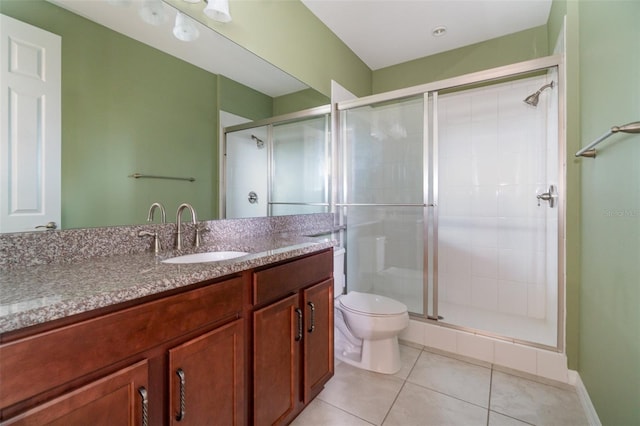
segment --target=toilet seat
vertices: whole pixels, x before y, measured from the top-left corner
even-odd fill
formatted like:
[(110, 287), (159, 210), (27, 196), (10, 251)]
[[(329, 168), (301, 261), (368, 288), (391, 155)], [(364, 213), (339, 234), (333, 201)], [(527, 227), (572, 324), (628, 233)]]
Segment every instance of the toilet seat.
[(407, 306), (395, 300), (382, 296), (373, 294), (363, 293), (353, 291), (343, 296), (339, 300), (341, 307), (348, 311), (362, 315), (373, 316), (387, 316), (400, 315), (407, 312)]

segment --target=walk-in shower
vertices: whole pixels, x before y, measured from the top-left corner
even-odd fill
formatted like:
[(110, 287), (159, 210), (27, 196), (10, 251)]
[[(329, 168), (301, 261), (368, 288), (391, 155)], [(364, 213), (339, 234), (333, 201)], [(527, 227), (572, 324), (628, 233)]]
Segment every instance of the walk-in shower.
[(344, 241), (347, 252), (347, 289), (389, 296), (408, 305), (414, 319), (433, 320), (441, 325), (549, 348), (561, 349), (563, 344), (562, 306), (563, 298), (562, 244), (563, 188), (561, 113), (559, 90), (546, 90), (559, 86), (558, 59), (546, 58), (500, 69), (338, 104), (340, 115), (340, 180), (337, 209), (346, 228)]

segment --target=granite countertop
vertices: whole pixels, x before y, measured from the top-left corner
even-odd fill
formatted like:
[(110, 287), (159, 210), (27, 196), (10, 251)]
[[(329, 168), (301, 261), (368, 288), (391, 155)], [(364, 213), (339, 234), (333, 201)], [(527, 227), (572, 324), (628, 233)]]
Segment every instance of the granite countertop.
[[(336, 245), (330, 236), (308, 237), (290, 234), (275, 234), (255, 237), (236, 241), (230, 240), (201, 247), (197, 250), (167, 251), (156, 257), (153, 253), (118, 255), (90, 259), (76, 262), (31, 266), (0, 271), (0, 334), (11, 331), (108, 306), (238, 272), (325, 249)], [(220, 262), (189, 264), (167, 264), (160, 262), (164, 259), (187, 253), (213, 251), (229, 250), (249, 252), (246, 256)]]

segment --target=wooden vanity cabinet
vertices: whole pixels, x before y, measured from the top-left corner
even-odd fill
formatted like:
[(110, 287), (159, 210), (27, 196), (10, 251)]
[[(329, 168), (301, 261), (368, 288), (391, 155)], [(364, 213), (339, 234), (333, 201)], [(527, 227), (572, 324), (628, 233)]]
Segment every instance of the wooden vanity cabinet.
[(176, 385), (175, 370), (180, 368), (187, 374), (182, 389), (184, 414), (182, 424), (245, 424), (245, 338), (243, 312), (247, 283), (241, 276), (218, 282), (204, 283), (200, 287), (64, 326), (0, 344), (0, 424), (123, 425), (159, 425), (173, 423), (180, 408), (180, 387)]
[(44, 425), (77, 426), (90, 425), (94, 426), (131, 425), (148, 425), (148, 366), (146, 361), (142, 361), (63, 395), (2, 423), (2, 425)]
[(286, 424), (293, 420), (302, 410), (322, 389), (324, 385), (334, 374), (333, 351), (333, 254), (330, 250), (253, 273), (254, 303), (257, 307), (253, 313), (253, 339), (254, 343), (253, 366), (253, 425)]
[(69, 318), (56, 325), (51, 323), (15, 334), (0, 335), (0, 426), (29, 424), (72, 425), (263, 425), (290, 423), (320, 391), (333, 374), (333, 251), (329, 249), (234, 276), (196, 284), (182, 291), (95, 313), (88, 313), (75, 320)]
[(170, 409), (169, 420), (171, 425), (200, 426), (209, 424), (232, 425), (243, 425), (244, 421), (244, 325), (242, 320), (238, 320), (197, 337), (169, 350), (169, 405)]

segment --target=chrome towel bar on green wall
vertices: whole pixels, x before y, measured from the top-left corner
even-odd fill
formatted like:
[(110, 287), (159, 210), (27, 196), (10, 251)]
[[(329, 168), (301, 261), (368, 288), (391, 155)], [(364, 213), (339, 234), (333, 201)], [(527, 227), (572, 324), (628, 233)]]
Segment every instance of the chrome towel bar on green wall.
[(581, 157), (596, 158), (596, 151), (594, 147), (615, 133), (621, 132), (626, 133), (640, 133), (640, 121), (636, 121), (622, 126), (614, 126), (608, 131), (590, 144), (586, 147), (578, 151), (575, 155), (576, 157), (583, 156)]
[(137, 173), (132, 174), (127, 177), (131, 177), (136, 179), (141, 178), (165, 179), (174, 180), (182, 180), (187, 181), (194, 182), (196, 179), (192, 177), (173, 177), (165, 176), (149, 175)]

